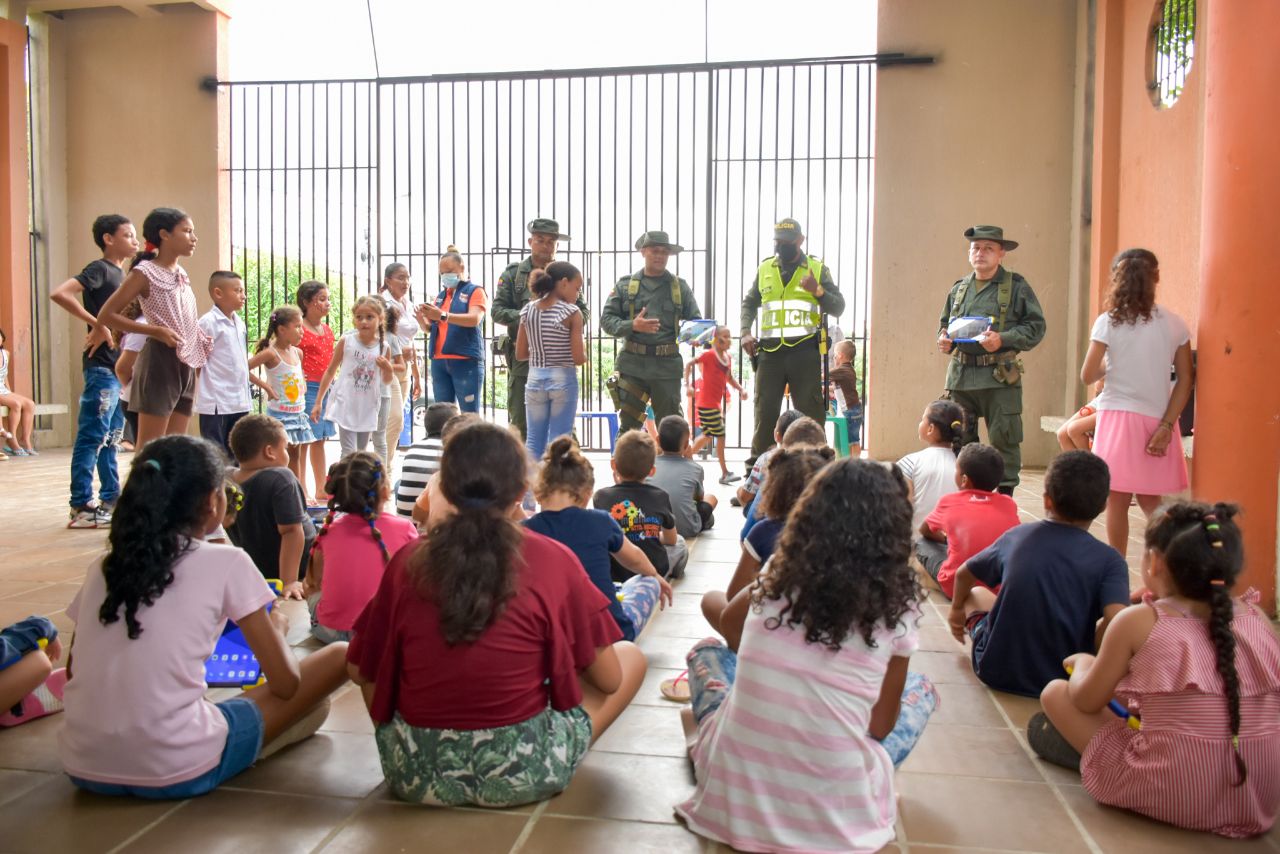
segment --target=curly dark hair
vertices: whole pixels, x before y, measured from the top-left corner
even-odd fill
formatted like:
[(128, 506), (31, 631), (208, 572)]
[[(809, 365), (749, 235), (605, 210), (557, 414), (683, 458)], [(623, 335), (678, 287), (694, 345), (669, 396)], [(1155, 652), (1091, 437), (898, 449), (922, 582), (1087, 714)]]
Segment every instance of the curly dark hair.
[(372, 537), (379, 547), (385, 564), (391, 557), (376, 522), (380, 514), (380, 492), (385, 476), (381, 459), (375, 454), (365, 451), (357, 451), (329, 466), (324, 491), (329, 494), (328, 509), (324, 522), (312, 545), (312, 555), (321, 542), (321, 538), (328, 532), (338, 512), (360, 516), (367, 523)]
[(533, 491), (538, 499), (542, 500), (556, 492), (564, 492), (579, 498), (583, 495), (590, 495), (594, 487), (594, 470), (589, 460), (582, 454), (576, 441), (570, 436), (559, 436), (546, 448)]
[(778, 448), (768, 459), (758, 508), (759, 516), (779, 522), (785, 520), (814, 475), (835, 457), (834, 449), (828, 447), (799, 446), (795, 448)]
[(953, 453), (958, 455), (962, 450), (967, 415), (963, 408), (951, 400), (938, 399), (929, 404), (925, 412), (925, 419), (938, 429), (940, 438), (951, 443)]
[(1240, 709), (1239, 682), (1234, 660), (1236, 640), (1233, 629), (1234, 606), (1229, 592), (1243, 565), (1243, 544), (1240, 530), (1233, 520), (1239, 509), (1235, 504), (1218, 503), (1211, 506), (1201, 502), (1179, 501), (1164, 506), (1149, 522), (1145, 536), (1145, 546), (1161, 553), (1179, 594), (1191, 600), (1208, 603), (1211, 612), (1208, 631), (1216, 653), (1216, 666), (1222, 679), (1227, 702), (1237, 775), (1236, 786), (1242, 785), (1247, 779), (1247, 768), (1239, 750)]
[(122, 605), (129, 639), (138, 639), (143, 629), (136, 615), (141, 606), (152, 606), (174, 579), (173, 566), (191, 546), (192, 542), (203, 538), (202, 523), (206, 522), (212, 493), (224, 490), (224, 459), (220, 448), (207, 440), (185, 435), (168, 435), (149, 442), (134, 458), (131, 472), (118, 501), (108, 539), (108, 551), (101, 565), (108, 591), (97, 616), (105, 626), (118, 621)]
[(448, 437), (439, 472), (442, 495), (457, 511), (431, 529), (425, 541), (409, 558), (408, 573), (420, 595), (437, 605), (443, 638), (450, 646), (473, 643), (501, 614), (507, 601), (515, 595), (523, 529), (510, 518), (509, 511), (526, 491), (528, 458), (524, 447), (511, 431), (478, 420), (463, 427)]
[(1109, 314), (1113, 322), (1119, 324), (1136, 324), (1138, 320), (1149, 321), (1155, 304), (1155, 294), (1158, 277), (1158, 259), (1150, 250), (1139, 248), (1123, 250), (1114, 259), (1111, 266), (1111, 291), (1108, 298)]
[(906, 482), (897, 467), (848, 457), (827, 465), (809, 484), (788, 519), (766, 573), (752, 591), (752, 606), (758, 610), (764, 599), (785, 601), (779, 616), (766, 620), (766, 629), (803, 625), (806, 643), (821, 643), (834, 652), (855, 631), (868, 646), (874, 646), (873, 634), (881, 626), (893, 631), (918, 605), (923, 593), (910, 565), (912, 513)]

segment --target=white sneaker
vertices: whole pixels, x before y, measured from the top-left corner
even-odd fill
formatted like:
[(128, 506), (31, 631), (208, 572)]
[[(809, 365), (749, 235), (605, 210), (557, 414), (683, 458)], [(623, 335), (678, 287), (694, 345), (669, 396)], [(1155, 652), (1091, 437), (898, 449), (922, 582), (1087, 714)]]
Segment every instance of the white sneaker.
[(112, 521), (114, 509), (114, 504), (110, 503), (100, 502), (94, 509), (95, 522), (97, 527), (109, 527)]

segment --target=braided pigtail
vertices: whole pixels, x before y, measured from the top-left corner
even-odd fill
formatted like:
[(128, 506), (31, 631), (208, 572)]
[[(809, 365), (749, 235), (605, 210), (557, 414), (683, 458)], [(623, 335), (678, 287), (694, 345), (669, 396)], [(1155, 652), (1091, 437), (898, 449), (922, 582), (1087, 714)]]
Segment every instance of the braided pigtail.
[(372, 537), (379, 547), (385, 564), (389, 561), (389, 553), (381, 533), (377, 527), (376, 520), (380, 514), (379, 507), (379, 492), (383, 477), (383, 469), (381, 461), (375, 457), (370, 488), (365, 493), (366, 501), (363, 511), (363, 516), (370, 528)]
[(317, 546), (321, 537), (332, 523), (337, 513), (357, 515), (368, 524), (373, 538), (382, 553), (384, 563), (389, 560), (389, 553), (376, 521), (380, 513), (380, 490), (384, 477), (384, 471), (380, 458), (369, 452), (362, 451), (351, 454), (331, 466), (324, 489), (330, 494), (329, 509), (322, 530), (317, 534), (316, 541)]
[(1242, 537), (1233, 519), (1238, 511), (1236, 505), (1220, 503), (1211, 506), (1196, 502), (1175, 502), (1152, 520), (1146, 535), (1146, 545), (1161, 553), (1179, 593), (1187, 598), (1208, 603), (1210, 610), (1208, 632), (1214, 647), (1216, 668), (1222, 680), (1229, 716), (1232, 748), (1237, 771), (1236, 787), (1247, 780), (1247, 767), (1240, 752), (1239, 733), (1241, 720), (1239, 679), (1235, 664), (1236, 639), (1233, 628), (1234, 608), (1230, 590), (1243, 564)]

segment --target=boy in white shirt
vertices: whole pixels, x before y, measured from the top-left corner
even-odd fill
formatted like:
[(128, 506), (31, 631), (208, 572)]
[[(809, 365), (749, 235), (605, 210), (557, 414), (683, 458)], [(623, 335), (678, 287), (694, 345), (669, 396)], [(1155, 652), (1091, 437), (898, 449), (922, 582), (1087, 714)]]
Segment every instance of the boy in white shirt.
[(250, 373), (248, 362), (246, 325), (237, 312), (245, 305), (245, 289), (240, 276), (235, 272), (219, 270), (211, 275), (208, 287), (214, 306), (199, 319), (200, 328), (214, 339), (213, 349), (197, 379), (196, 409), (201, 436), (219, 445), (234, 460), (228, 439), (234, 425), (252, 410), (249, 385), (251, 381), (263, 388), (271, 399), (274, 394), (266, 383)]

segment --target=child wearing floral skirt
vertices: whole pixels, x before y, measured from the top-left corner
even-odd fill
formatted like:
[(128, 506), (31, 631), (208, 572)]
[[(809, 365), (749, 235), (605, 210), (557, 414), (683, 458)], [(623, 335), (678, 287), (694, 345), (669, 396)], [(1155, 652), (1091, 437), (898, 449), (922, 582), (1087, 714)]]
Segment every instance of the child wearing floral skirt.
[(266, 408), (267, 414), (281, 422), (288, 438), (288, 466), (301, 485), (304, 475), (304, 448), (315, 441), (305, 410), (306, 387), (302, 367), (302, 354), (297, 345), (302, 335), (302, 312), (294, 306), (282, 306), (272, 311), (265, 335), (258, 343), (255, 354), (249, 361), (250, 370), (264, 366), (273, 396)]

